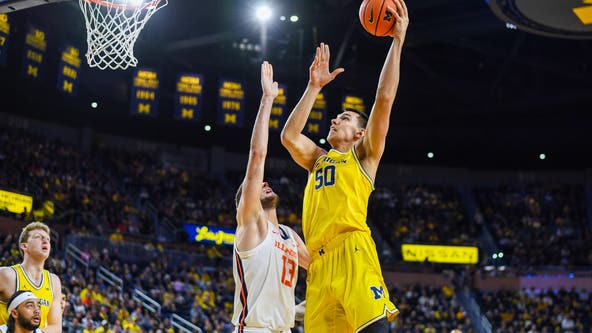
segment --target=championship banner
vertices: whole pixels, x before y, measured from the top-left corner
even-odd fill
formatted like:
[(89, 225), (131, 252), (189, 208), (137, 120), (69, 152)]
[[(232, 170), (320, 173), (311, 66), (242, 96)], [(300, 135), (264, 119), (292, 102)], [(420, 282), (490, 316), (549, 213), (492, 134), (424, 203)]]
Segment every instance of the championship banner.
[(23, 56), (24, 57), (22, 70), (24, 75), (30, 78), (37, 79), (42, 79), (44, 72), (45, 54), (47, 47), (46, 35), (45, 31), (30, 23), (27, 23), (27, 31)]
[(244, 99), (245, 101), (244, 85), (241, 81), (235, 80), (221, 79), (219, 82), (218, 111), (217, 123), (222, 125), (242, 127), (244, 116)]
[(197, 225), (191, 224), (184, 224), (183, 227), (187, 234), (190, 242), (194, 242), (211, 244), (233, 246), (235, 237), (235, 233), (234, 230), (219, 228), (208, 226)]
[(278, 84), (278, 96), (274, 99), (271, 111), (269, 126), (270, 129), (276, 131), (280, 131), (283, 129), (287, 116), (287, 86), (282, 84)]
[(158, 99), (158, 93), (159, 83), (158, 74), (155, 70), (144, 68), (138, 68), (135, 73), (133, 79), (131, 96), (130, 111), (131, 115), (140, 115), (154, 117), (157, 115)]
[(406, 244), (401, 246), (403, 261), (422, 262), (426, 261), (434, 263), (463, 264), (477, 264), (479, 259), (478, 251), (478, 247), (470, 246), (458, 246), (436, 245)]
[(80, 50), (76, 47), (69, 45), (65, 45), (61, 54), (58, 70), (57, 88), (59, 91), (71, 96), (77, 96), (79, 81), (79, 76), (81, 68), (81, 63)]
[(193, 121), (198, 121), (202, 111), (202, 101), (203, 79), (203, 75), (188, 73), (178, 74), (176, 86), (175, 101), (175, 109), (174, 116), (176, 120)]
[(10, 24), (8, 20), (8, 14), (0, 14), (0, 65), (5, 66), (6, 64), (7, 58), (8, 44), (10, 32)]
[(304, 130), (306, 134), (317, 136), (324, 135), (326, 132), (326, 101), (324, 93), (319, 93), (317, 96), (312, 109), (309, 116), (308, 121), (306, 125)]
[(8, 211), (12, 213), (19, 214), (27, 212), (30, 213), (32, 209), (33, 201), (33, 197), (31, 196), (9, 191), (0, 189), (0, 210)]
[(342, 105), (342, 109), (350, 108), (361, 112), (365, 112), (366, 109), (363, 98), (359, 97), (360, 96), (350, 95), (348, 94), (343, 96)]

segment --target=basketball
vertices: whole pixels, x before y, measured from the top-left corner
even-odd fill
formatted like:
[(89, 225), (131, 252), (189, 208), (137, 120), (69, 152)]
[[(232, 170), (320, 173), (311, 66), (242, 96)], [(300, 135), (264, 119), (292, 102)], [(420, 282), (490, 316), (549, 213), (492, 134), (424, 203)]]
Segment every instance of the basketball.
[(359, 18), (362, 25), (365, 30), (372, 35), (377, 36), (389, 36), (395, 22), (395, 17), (387, 11), (387, 5), (389, 5), (395, 10), (396, 6), (393, 0), (364, 0), (360, 6), (359, 13)]

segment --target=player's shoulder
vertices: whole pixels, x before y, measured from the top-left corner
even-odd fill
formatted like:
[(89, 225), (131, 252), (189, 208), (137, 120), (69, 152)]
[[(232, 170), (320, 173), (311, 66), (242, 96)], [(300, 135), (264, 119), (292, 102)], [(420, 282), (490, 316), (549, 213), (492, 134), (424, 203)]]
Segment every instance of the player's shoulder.
[(60, 286), (61, 289), (61, 281), (58, 275), (54, 273), (49, 272), (50, 279), (52, 284), (55, 286)]
[(4, 266), (0, 267), (0, 283), (4, 283), (8, 280), (17, 278), (16, 277), (16, 272), (14, 268), (10, 266)]

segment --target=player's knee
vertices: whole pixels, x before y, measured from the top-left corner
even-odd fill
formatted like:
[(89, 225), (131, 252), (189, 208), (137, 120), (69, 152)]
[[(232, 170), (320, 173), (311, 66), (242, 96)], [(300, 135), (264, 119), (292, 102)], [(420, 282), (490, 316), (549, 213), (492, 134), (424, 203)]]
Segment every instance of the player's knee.
[(358, 332), (362, 333), (388, 333), (389, 331), (389, 323), (387, 319), (383, 318), (373, 323), (367, 327)]

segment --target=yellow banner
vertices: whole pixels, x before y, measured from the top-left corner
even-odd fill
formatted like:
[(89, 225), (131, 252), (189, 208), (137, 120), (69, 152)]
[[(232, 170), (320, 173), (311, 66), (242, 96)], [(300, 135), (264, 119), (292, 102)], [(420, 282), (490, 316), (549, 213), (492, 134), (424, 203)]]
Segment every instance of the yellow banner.
[(478, 247), (468, 246), (427, 245), (412, 244), (402, 244), (402, 255), (404, 261), (422, 262), (427, 261), (435, 263), (466, 264), (474, 264), (478, 263)]
[(25, 211), (30, 213), (32, 208), (33, 202), (33, 197), (31, 196), (21, 194), (4, 190), (0, 190), (0, 209), (19, 214), (25, 212)]

